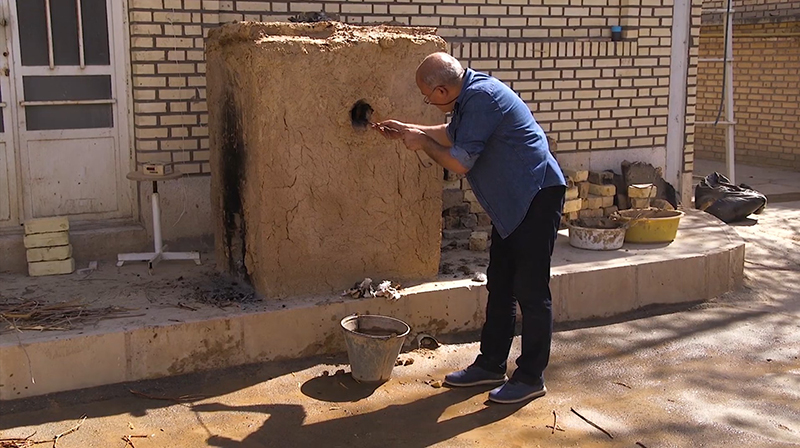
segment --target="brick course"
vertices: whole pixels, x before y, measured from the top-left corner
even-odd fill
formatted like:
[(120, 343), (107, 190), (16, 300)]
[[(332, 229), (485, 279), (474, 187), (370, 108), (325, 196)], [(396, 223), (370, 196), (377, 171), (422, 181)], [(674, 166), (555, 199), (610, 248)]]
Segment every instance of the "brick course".
[[(796, 170), (800, 170), (800, 54), (800, 37), (780, 37), (781, 33), (800, 33), (800, 21), (776, 21), (768, 18), (760, 23), (735, 24), (733, 53), (734, 61), (734, 104), (736, 161), (747, 164)], [(699, 66), (700, 82), (697, 90), (698, 112), (699, 119), (703, 121), (714, 121), (717, 115), (722, 94), (722, 62), (704, 62)], [(724, 127), (700, 126), (696, 133), (698, 158), (725, 160)], [(701, 51), (704, 57), (721, 57), (723, 42), (721, 26), (704, 26), (702, 30)], [(763, 36), (764, 32), (777, 37)]]
[[(137, 161), (174, 160), (182, 171), (193, 174), (208, 174), (203, 39), (210, 27), (235, 20), (285, 21), (298, 13), (323, 11), (340, 16), (341, 21), (354, 24), (392, 22), (407, 25), (434, 26), (448, 40), (452, 54), (471, 67), (488, 72), (510, 84), (529, 106), (554, 142), (557, 152), (665, 146), (673, 0), (456, 0), (451, 2), (411, 1), (400, 3), (385, 1), (301, 1), (281, 2), (246, 0), (129, 0), (129, 10)], [(696, 60), (701, 9), (699, 0), (693, 1), (692, 44), (689, 78), (690, 90), (697, 86)], [(685, 166), (691, 170), (695, 101), (689, 94)], [(610, 42), (610, 26), (619, 24), (625, 27), (624, 42)]]
[[(735, 10), (734, 16), (734, 23), (738, 24), (747, 23), (755, 23), (791, 21), (797, 21), (796, 17), (800, 14), (800, 2), (796, 0), (732, 0), (733, 9)], [(723, 13), (715, 11), (713, 9), (725, 9), (727, 5), (727, 0), (706, 0), (703, 4), (704, 11), (702, 17), (703, 21), (703, 25), (713, 25), (722, 23)]]

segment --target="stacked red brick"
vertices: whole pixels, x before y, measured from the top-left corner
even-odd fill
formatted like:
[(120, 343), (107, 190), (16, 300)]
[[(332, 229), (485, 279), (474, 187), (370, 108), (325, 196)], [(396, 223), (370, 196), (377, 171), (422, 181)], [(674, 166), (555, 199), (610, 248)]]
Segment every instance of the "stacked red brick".
[(613, 183), (613, 173), (607, 172), (598, 172), (583, 170), (563, 170), (568, 182), (568, 186), (563, 213), (563, 221), (570, 221), (578, 219), (595, 218), (609, 216), (619, 210), (615, 204), (616, 187)]

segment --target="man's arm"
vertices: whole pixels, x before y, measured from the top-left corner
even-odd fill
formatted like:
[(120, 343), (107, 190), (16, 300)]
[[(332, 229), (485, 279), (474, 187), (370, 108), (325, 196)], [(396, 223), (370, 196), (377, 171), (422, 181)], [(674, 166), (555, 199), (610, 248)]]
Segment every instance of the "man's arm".
[(446, 130), (448, 124), (438, 124), (440, 125), (428, 126), (417, 125), (416, 128), (423, 132), (441, 146), (449, 148), (452, 144)]
[[(438, 142), (430, 135), (419, 129), (413, 128), (407, 128), (402, 132), (402, 137), (407, 148), (415, 151), (422, 150), (432, 159), (447, 170), (460, 174), (466, 174), (469, 170), (450, 154), (450, 147), (442, 145)], [(432, 132), (439, 132), (438, 129)]]
[[(395, 120), (388, 120), (380, 123), (377, 123), (376, 128), (378, 130), (388, 138), (398, 138), (402, 135), (391, 131), (391, 130), (404, 131), (410, 129), (416, 129), (423, 132), (441, 146), (448, 147), (453, 146), (446, 131), (447, 126), (446, 124), (442, 124), (430, 126), (407, 123), (403, 123)], [(389, 131), (381, 128), (389, 128)]]

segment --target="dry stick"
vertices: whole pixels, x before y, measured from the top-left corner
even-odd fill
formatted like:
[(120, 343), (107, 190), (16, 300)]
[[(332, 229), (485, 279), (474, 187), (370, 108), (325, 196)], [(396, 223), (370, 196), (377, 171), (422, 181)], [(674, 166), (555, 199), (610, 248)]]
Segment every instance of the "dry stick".
[(564, 432), (565, 430), (558, 425), (557, 422), (557, 415), (555, 410), (553, 410), (554, 420), (554, 422), (552, 426), (548, 425), (544, 426), (547, 428), (551, 428), (552, 430), (551, 434), (554, 434), (556, 430)]
[(624, 383), (620, 382), (613, 382), (613, 384), (616, 384), (625, 387), (629, 389), (633, 389), (630, 386)]
[(608, 436), (609, 438), (613, 439), (613, 436), (607, 431), (598, 425), (589, 420), (576, 411), (574, 408), (570, 408), (571, 412), (572, 412), (578, 416), (586, 422), (602, 432)]
[(144, 398), (156, 400), (172, 401), (178, 403), (200, 400), (208, 397), (207, 396), (198, 394), (196, 395), (185, 395), (177, 397), (156, 396), (133, 390), (129, 389), (130, 393), (137, 396)]
[(182, 303), (183, 302), (178, 302), (177, 305), (178, 308), (182, 308), (187, 309), (193, 311), (197, 311), (198, 309), (199, 308), (195, 308)]
[(636, 442), (636, 445), (641, 447), (643, 448), (647, 448), (644, 444), (640, 442)]
[(72, 328), (74, 324), (83, 323), (91, 323), (98, 320), (132, 316), (128, 315), (124, 316), (118, 316), (134, 310), (118, 307), (110, 307), (94, 309), (85, 309), (78, 299), (65, 303), (42, 306), (39, 302), (28, 300), (16, 304), (0, 302), (0, 317), (7, 321), (11, 319), (14, 323), (9, 325), (11, 329), (22, 330), (36, 330), (40, 331), (51, 330), (63, 330)]
[(78, 430), (87, 418), (88, 416), (84, 414), (79, 422), (72, 428), (65, 432), (61, 433), (57, 435), (53, 438), (53, 448), (56, 448), (57, 443), (58, 439), (62, 437), (72, 433)]
[(129, 446), (132, 448), (136, 448), (132, 440), (130, 439), (137, 438), (147, 438), (150, 436), (144, 435), (123, 435), (122, 440), (126, 442), (126, 444), (124, 448), (126, 448)]
[(33, 442), (27, 439), (11, 438), (0, 439), (0, 448), (24, 448), (32, 446)]
[(32, 434), (24, 438), (8, 438), (0, 439), (0, 448), (27, 448), (36, 445), (50, 442), (50, 440), (35, 441), (30, 439), (36, 434), (36, 430)]

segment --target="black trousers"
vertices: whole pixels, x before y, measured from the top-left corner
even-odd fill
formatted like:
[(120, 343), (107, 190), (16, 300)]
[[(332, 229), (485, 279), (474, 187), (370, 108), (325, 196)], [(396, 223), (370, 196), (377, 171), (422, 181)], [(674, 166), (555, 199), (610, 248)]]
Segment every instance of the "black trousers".
[(535, 385), (544, 383), (543, 373), (549, 361), (553, 324), (551, 293), (549, 287), (551, 258), (560, 222), (564, 201), (565, 187), (558, 186), (541, 189), (533, 200), (525, 218), (518, 228), (504, 240), (493, 227), (489, 265), (487, 273), (489, 293), (486, 320), (482, 330), (480, 354), (475, 364), (487, 370), (498, 373), (506, 373), (507, 361), (514, 334), (517, 302), (522, 312), (522, 355), (516, 360), (517, 366), (513, 378), (522, 382)]

